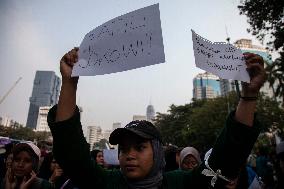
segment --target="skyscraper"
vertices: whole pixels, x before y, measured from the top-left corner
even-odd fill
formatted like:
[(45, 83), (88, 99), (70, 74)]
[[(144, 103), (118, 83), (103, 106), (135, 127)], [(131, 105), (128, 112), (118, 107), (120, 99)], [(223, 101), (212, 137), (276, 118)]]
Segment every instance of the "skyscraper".
[(155, 116), (155, 113), (154, 106), (150, 104), (147, 106), (146, 115), (146, 117), (147, 121), (151, 121), (150, 122), (154, 120)]
[(145, 115), (133, 115), (133, 120), (132, 118), (133, 121), (140, 120), (146, 120), (147, 119)]
[[(247, 52), (254, 53), (259, 55), (269, 64), (273, 63), (272, 62), (271, 56), (266, 49), (260, 46), (254, 45), (252, 44), (252, 40), (248, 39), (239, 39), (233, 44), (237, 47), (241, 49), (243, 53)], [(221, 95), (224, 96), (228, 94), (228, 92), (233, 91), (231, 90), (236, 90), (236, 88), (235, 84), (233, 80), (223, 80), (223, 78), (220, 82), (221, 91)], [(264, 92), (267, 96), (272, 97), (274, 96), (273, 92), (269, 86), (269, 84), (267, 81), (261, 89), (261, 92)], [(239, 84), (240, 87), (240, 82), (238, 82)]]
[(234, 44), (234, 45), (242, 50), (242, 52), (248, 52), (257, 54), (261, 56), (267, 63), (272, 63), (271, 56), (266, 49), (260, 46), (254, 45), (252, 44), (252, 40), (248, 39), (238, 39)]
[(90, 149), (94, 149), (93, 148), (95, 142), (99, 142), (102, 138), (102, 130), (100, 126), (88, 126), (87, 129), (87, 139), (86, 139), (87, 141), (90, 145)]
[(114, 124), (113, 122), (112, 130), (114, 130), (118, 128), (121, 128), (121, 123), (119, 122), (115, 122)]
[(204, 72), (206, 73), (201, 73), (196, 76), (193, 80), (193, 98), (196, 99), (201, 99), (214, 98), (220, 95), (220, 90), (219, 77), (216, 76), (208, 72)]
[(58, 101), (59, 93), (60, 91), (61, 81), (59, 77), (55, 75), (55, 72), (51, 71), (37, 71), (35, 77), (33, 86), (32, 95), (30, 98), (30, 103), (27, 121), (26, 126), (30, 128), (35, 129), (37, 124), (39, 109), (39, 107), (44, 106), (51, 106), (57, 103)]

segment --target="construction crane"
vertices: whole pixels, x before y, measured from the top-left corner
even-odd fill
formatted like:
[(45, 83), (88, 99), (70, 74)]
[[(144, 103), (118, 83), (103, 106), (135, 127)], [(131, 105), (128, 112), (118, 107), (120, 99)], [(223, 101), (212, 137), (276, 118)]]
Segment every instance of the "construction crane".
[(0, 100), (0, 104), (2, 104), (2, 103), (5, 99), (15, 87), (19, 82), (22, 78), (23, 77), (19, 77), (18, 79), (7, 92)]

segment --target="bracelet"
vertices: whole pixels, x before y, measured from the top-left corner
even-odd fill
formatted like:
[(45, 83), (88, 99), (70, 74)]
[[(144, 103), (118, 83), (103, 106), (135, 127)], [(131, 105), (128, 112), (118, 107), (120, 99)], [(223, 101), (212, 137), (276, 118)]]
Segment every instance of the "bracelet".
[(258, 97), (257, 96), (253, 97), (249, 97), (241, 96), (239, 97), (245, 101), (256, 101)]

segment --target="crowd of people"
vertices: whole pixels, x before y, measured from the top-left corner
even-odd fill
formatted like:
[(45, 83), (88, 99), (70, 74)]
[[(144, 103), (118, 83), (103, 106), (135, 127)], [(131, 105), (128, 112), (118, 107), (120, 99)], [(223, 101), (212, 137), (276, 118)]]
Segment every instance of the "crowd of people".
[[(7, 152), (2, 154), (1, 153), (4, 165), (2, 170), (1, 168), (1, 188), (6, 189), (22, 188), (32, 189), (36, 188), (43, 189), (47, 188), (56, 189), (79, 189), (72, 182), (72, 181), (64, 172), (54, 157), (52, 151), (41, 149), (31, 142), (22, 142), (24, 143), (12, 144), (7, 145)], [(225, 188), (256, 188), (279, 189), (284, 187), (284, 141), (277, 145), (274, 151), (275, 153), (275, 159), (273, 154), (268, 154), (263, 147), (258, 150), (257, 154), (251, 154), (244, 165), (239, 174), (237, 182), (233, 182)], [(174, 145), (168, 145), (163, 147), (163, 151), (165, 159), (165, 163), (164, 172), (181, 171), (190, 171), (200, 166), (203, 158), (195, 147), (178, 147)], [(104, 161), (103, 150), (95, 149), (90, 152), (90, 156), (94, 163), (109, 171), (113, 170), (113, 166), (108, 164)], [(207, 153), (211, 153), (210, 149)]]
[(145, 189), (216, 188), (284, 188), (284, 141), (276, 147), (276, 159), (271, 159), (261, 149), (254, 159), (251, 152), (260, 132), (261, 127), (255, 114), (258, 93), (265, 80), (265, 76), (263, 59), (258, 55), (250, 53), (244, 54), (248, 72), (250, 76), (250, 83), (242, 83), (242, 92), (236, 110), (229, 114), (224, 127), (212, 148), (201, 156), (198, 150), (192, 146), (183, 147), (165, 146), (161, 134), (152, 123), (144, 120), (130, 122), (123, 128), (118, 128), (111, 133), (109, 141), (112, 145), (118, 145), (118, 152), (119, 168), (111, 167), (105, 163), (102, 151), (96, 150), (90, 151), (90, 146), (86, 141), (83, 134), (79, 110), (76, 104), (76, 91), (79, 77), (71, 77), (72, 68), (78, 60), (78, 48), (74, 48), (63, 56), (60, 62), (60, 69), (62, 77), (62, 85), (58, 104), (51, 108), (48, 115), (48, 122), (53, 138), (53, 150), (42, 152), (33, 142), (22, 142), (14, 145), (11, 149), (6, 151), (5, 158), (5, 169), (1, 170), (2, 175), (1, 182), (1, 189), (47, 189), (51, 188), (66, 189), (81, 189), (88, 188)]

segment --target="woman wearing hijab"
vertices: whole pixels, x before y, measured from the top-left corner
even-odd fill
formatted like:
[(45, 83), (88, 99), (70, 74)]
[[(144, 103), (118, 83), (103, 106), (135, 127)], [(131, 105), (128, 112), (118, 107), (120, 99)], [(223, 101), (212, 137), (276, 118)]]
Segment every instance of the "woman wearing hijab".
[(199, 154), (198, 150), (197, 150), (193, 147), (185, 147), (180, 153), (180, 157), (179, 168), (186, 171), (187, 170), (191, 170), (200, 165), (201, 163), (200, 155)]
[(224, 128), (215, 144), (209, 159), (192, 171), (184, 171), (180, 170), (164, 173), (163, 171), (165, 165), (162, 140), (159, 132), (151, 122), (145, 121), (137, 121), (131, 122), (123, 128), (119, 128), (113, 131), (110, 136), (109, 141), (112, 145), (118, 145), (120, 170), (105, 170), (98, 165), (93, 163), (90, 154), (89, 146), (84, 137), (80, 120), (80, 115), (78, 107), (76, 105), (76, 97), (77, 85), (79, 77), (71, 77), (72, 68), (78, 60), (78, 48), (74, 48), (63, 56), (60, 62), (60, 67), (62, 78), (62, 82), (61, 91), (58, 104), (53, 107), (49, 112), (48, 117), (48, 121), (54, 140), (54, 146), (53, 151), (56, 159), (65, 172), (80, 189), (88, 188), (125, 189), (143, 188), (152, 189), (156, 189), (161, 188), (165, 189), (204, 188), (212, 187), (223, 188), (232, 180), (238, 176), (240, 168), (246, 160), (257, 138), (260, 131), (259, 123), (254, 117), (254, 113), (256, 105), (256, 97), (260, 88), (263, 84), (265, 77), (262, 58), (254, 54), (249, 54), (245, 55), (248, 70), (251, 77), (251, 82), (242, 86), (242, 97), (235, 112), (233, 112), (229, 115)]

